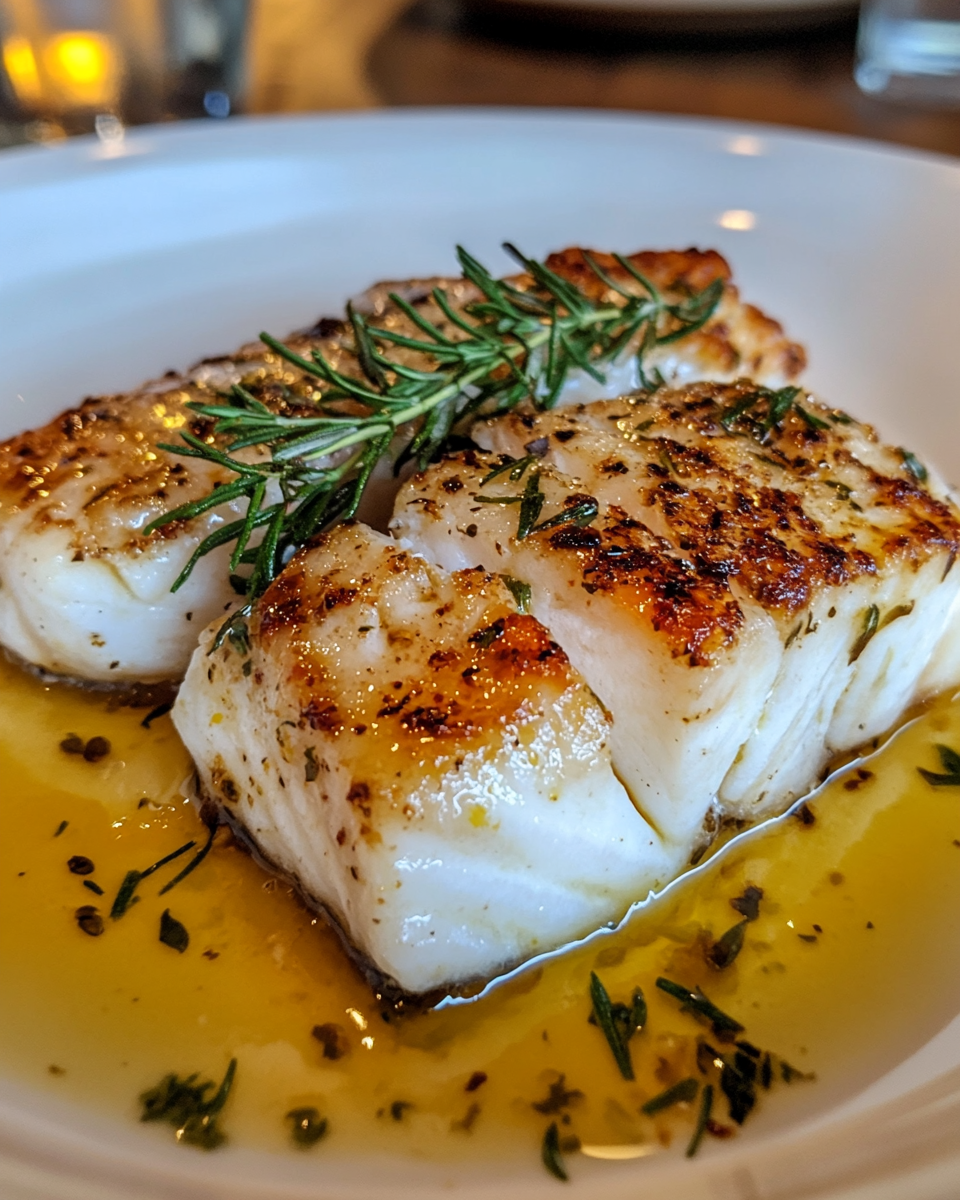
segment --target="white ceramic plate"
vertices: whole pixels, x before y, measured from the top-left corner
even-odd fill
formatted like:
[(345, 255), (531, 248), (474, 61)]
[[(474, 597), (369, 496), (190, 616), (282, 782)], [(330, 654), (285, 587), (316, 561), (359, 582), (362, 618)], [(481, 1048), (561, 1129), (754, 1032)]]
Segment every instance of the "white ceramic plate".
[[(498, 245), (507, 236), (534, 255), (575, 243), (617, 248), (715, 246), (731, 259), (744, 294), (778, 317), (810, 350), (809, 384), (960, 477), (960, 407), (955, 369), (960, 269), (960, 164), (851, 141), (718, 123), (575, 113), (524, 114), (476, 110), (199, 124), (135, 131), (121, 144), (90, 141), (0, 154), (0, 435), (39, 423), (89, 392), (120, 390), (217, 350), (229, 351), (264, 327), (283, 332), (340, 308), (345, 298), (374, 280), (452, 271), (458, 240), (492, 265), (509, 266)], [(914, 1056), (841, 1105), (792, 1127), (769, 1126), (696, 1159), (590, 1164), (565, 1194), (598, 1200), (802, 1200), (955, 1200), (960, 1193), (960, 1016)], [(557, 1197), (559, 1185), (538, 1171), (512, 1176), (493, 1163), (482, 1175), (419, 1163), (324, 1156), (323, 1165), (239, 1148), (199, 1157), (130, 1125), (58, 1104), (3, 1075), (0, 1064), (0, 1195), (5, 1200), (317, 1200), (393, 1197)]]

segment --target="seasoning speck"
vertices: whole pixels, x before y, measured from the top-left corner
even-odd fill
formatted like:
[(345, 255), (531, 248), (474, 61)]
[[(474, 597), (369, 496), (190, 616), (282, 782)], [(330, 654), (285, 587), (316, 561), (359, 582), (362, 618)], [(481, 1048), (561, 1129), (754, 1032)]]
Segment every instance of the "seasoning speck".
[(94, 873), (95, 865), (91, 859), (82, 855), (74, 855), (67, 861), (67, 867), (72, 874), (84, 876)]
[(475, 1071), (470, 1077), (465, 1087), (465, 1091), (470, 1092), (477, 1090), (481, 1085), (487, 1081), (488, 1077), (487, 1073), (483, 1071)]
[(84, 741), (80, 736), (75, 733), (69, 733), (59, 744), (61, 750), (68, 754), (74, 754), (81, 755), (84, 753), (85, 745)]
[(104, 920), (93, 905), (85, 905), (78, 908), (75, 913), (75, 918), (80, 929), (92, 937), (100, 936), (104, 931)]
[(110, 742), (105, 738), (97, 736), (88, 740), (83, 750), (83, 757), (85, 761), (93, 763), (99, 761), (105, 757), (110, 753), (111, 747)]
[(323, 1056), (328, 1059), (338, 1060), (347, 1054), (350, 1047), (346, 1032), (342, 1026), (332, 1023), (326, 1023), (314, 1026), (311, 1032), (313, 1037), (317, 1039), (323, 1047)]

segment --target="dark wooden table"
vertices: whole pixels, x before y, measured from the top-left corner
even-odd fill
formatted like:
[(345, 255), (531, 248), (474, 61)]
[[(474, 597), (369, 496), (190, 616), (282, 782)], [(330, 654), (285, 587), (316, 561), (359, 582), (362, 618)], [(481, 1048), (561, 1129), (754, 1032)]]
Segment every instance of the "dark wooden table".
[(782, 35), (714, 37), (564, 28), (551, 23), (480, 14), (459, 0), (425, 0), (413, 5), (397, 0), (259, 0), (252, 38), (251, 110), (283, 111), (388, 105), (563, 105), (716, 116), (852, 134), (950, 154), (960, 154), (960, 113), (903, 108), (862, 96), (852, 80), (856, 19), (851, 12), (824, 28)]

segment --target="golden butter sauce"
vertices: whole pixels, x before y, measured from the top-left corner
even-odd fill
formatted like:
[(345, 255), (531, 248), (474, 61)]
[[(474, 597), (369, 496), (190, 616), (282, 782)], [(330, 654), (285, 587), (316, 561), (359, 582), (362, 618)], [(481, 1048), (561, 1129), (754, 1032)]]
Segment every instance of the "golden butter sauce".
[[(0, 1057), (6, 1074), (131, 1122), (139, 1117), (138, 1095), (170, 1071), (220, 1080), (231, 1057), (238, 1058), (236, 1082), (221, 1121), (232, 1142), (294, 1152), (286, 1112), (313, 1105), (329, 1120), (329, 1134), (307, 1154), (371, 1147), (437, 1159), (535, 1156), (551, 1120), (595, 1154), (687, 1143), (696, 1105), (679, 1105), (651, 1118), (640, 1107), (670, 1084), (697, 1073), (697, 1040), (715, 1038), (654, 983), (662, 975), (703, 991), (747, 1028), (744, 1036), (817, 1080), (775, 1083), (745, 1127), (767, 1127), (816, 1110), (863, 1085), (921, 1045), (960, 1009), (960, 787), (932, 788), (915, 769), (941, 770), (936, 743), (960, 749), (960, 702), (941, 698), (874, 755), (830, 783), (808, 803), (809, 820), (787, 817), (736, 839), (615, 930), (532, 965), (470, 1003), (402, 1017), (376, 1000), (329, 930), (221, 831), (200, 867), (163, 897), (157, 895), (207, 837), (189, 798), (191, 764), (166, 715), (143, 727), (144, 710), (110, 709), (103, 698), (39, 682), (5, 662), (0, 664), (0, 797), (3, 849), (0, 865)], [(600, 1029), (588, 1023), (592, 969), (618, 1002), (641, 986), (649, 1006), (648, 1026), (629, 1042), (636, 1079), (623, 1080)], [(723, 971), (707, 963), (704, 948), (742, 918), (729, 904), (752, 883), (764, 895), (737, 959)], [(198, 846), (139, 884), (139, 900), (117, 921), (108, 913), (126, 872), (143, 869), (192, 838)], [(59, 749), (70, 733), (109, 740), (111, 753), (95, 763)], [(190, 933), (183, 953), (159, 941), (160, 916), (167, 909)], [(311, 1031), (324, 1023), (342, 1027), (349, 1050), (334, 1061)], [(74, 916), (78, 907), (93, 904), (104, 921), (102, 936), (85, 934)], [(569, 1099), (554, 1114), (536, 1109), (562, 1075)], [(92, 874), (73, 875), (66, 864), (76, 854), (93, 860)], [(713, 1117), (729, 1128), (726, 1100), (718, 1094)], [(83, 885), (86, 878), (105, 890), (100, 897)], [(173, 1138), (170, 1126), (157, 1126), (156, 1137)]]

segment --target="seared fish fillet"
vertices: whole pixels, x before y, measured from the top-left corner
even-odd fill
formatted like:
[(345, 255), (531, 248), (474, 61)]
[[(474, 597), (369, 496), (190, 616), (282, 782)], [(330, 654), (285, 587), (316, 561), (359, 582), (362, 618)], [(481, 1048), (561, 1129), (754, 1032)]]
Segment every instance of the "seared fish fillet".
[[(466, 451), (407, 481), (398, 498), (392, 530), (404, 543), (451, 571), (479, 565), (517, 577), (531, 588), (530, 610), (549, 630), (613, 716), (612, 762), (641, 810), (667, 841), (693, 849), (725, 818), (749, 820), (781, 810), (811, 787), (832, 755), (855, 747), (890, 728), (917, 698), (960, 682), (960, 572), (954, 566), (960, 535), (958, 514), (942, 484), (911, 455), (882, 445), (873, 430), (800, 394), (767, 391), (746, 380), (730, 385), (703, 383), (539, 414), (519, 412), (476, 428), (473, 437), (495, 454)], [(541, 491), (540, 523), (568, 512), (597, 518), (585, 526), (557, 522), (518, 538), (523, 490)], [(529, 461), (521, 479), (487, 475), (507, 458)]]
[[(209, 438), (210, 424), (184, 408), (188, 400), (212, 403), (234, 383), (241, 383), (271, 409), (289, 415), (312, 410), (324, 387), (255, 342), (229, 357), (206, 361), (184, 375), (173, 373), (130, 394), (90, 399), (46, 425), (0, 444), (0, 643), (30, 663), (64, 676), (118, 685), (180, 678), (196, 643), (197, 630), (237, 601), (228, 579), (226, 547), (199, 562), (186, 586), (173, 595), (169, 589), (203, 538), (242, 513), (244, 500), (145, 537), (142, 530), (157, 516), (233, 478), (206, 462), (167, 454), (157, 443), (176, 442), (181, 428)], [(701, 330), (652, 354), (647, 363), (670, 379), (729, 378), (745, 370), (774, 386), (794, 378), (804, 366), (803, 350), (786, 339), (779, 325), (739, 299), (726, 262), (714, 252), (637, 253), (631, 261), (674, 301), (721, 278), (725, 289), (717, 312)], [(434, 279), (376, 286), (355, 302), (376, 324), (415, 334), (411, 320), (388, 299), (393, 289), (454, 337), (463, 336), (436, 307), (430, 292), (435, 285), (447, 288), (457, 309), (479, 298), (472, 284), (462, 280)], [(342, 373), (357, 374), (349, 324), (329, 318), (287, 340), (301, 355), (318, 348)], [(637, 384), (634, 358), (628, 355), (610, 367), (604, 386), (584, 374), (569, 378), (566, 399), (616, 394)], [(550, 268), (597, 296), (605, 289), (577, 249), (550, 257)], [(638, 285), (609, 255), (594, 256), (614, 281), (629, 290)], [(396, 351), (397, 358), (430, 367), (408, 351)], [(516, 287), (532, 288), (529, 276), (513, 278)], [(393, 492), (379, 505), (387, 516)], [(376, 500), (366, 514), (375, 521)]]
[(208, 655), (216, 626), (206, 631), (187, 672), (172, 716), (198, 767), (204, 793), (269, 864), (293, 880), (307, 898), (327, 911), (377, 981), (416, 994), (480, 979), (619, 918), (632, 901), (663, 885), (679, 869), (683, 857), (664, 845), (633, 805), (609, 765), (609, 718), (542, 624), (518, 609), (502, 579), (478, 569), (448, 574), (363, 525), (347, 523), (296, 556), (257, 605), (246, 642), (228, 642)]

